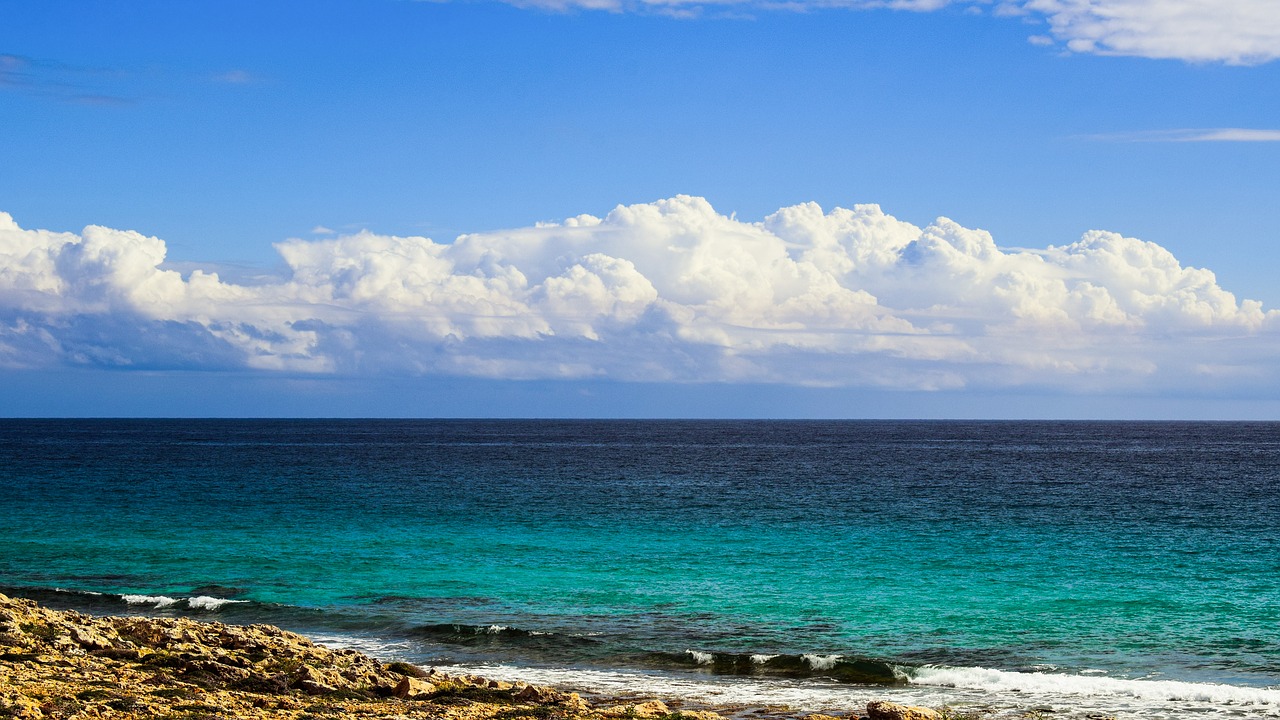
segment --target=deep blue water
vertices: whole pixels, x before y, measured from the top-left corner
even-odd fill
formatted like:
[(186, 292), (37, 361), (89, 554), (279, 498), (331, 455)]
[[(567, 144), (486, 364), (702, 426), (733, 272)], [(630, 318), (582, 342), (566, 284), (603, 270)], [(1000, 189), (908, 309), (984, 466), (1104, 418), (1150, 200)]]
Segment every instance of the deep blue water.
[[(0, 420), (0, 591), (102, 612), (187, 613), (234, 622), (265, 621), (367, 644), (418, 662), (705, 677), (852, 686), (871, 682), (985, 688), (998, 706), (1002, 682), (1050, 676), (1066, 684), (1087, 678), (1229, 685), (1240, 693), (1205, 701), (1215, 708), (1251, 699), (1250, 713), (1275, 714), (1280, 674), (1280, 423), (534, 421)], [(981, 682), (943, 674), (939, 667), (974, 673), (978, 667), (1000, 672)], [(1158, 716), (1165, 707), (1145, 700), (1129, 710)]]

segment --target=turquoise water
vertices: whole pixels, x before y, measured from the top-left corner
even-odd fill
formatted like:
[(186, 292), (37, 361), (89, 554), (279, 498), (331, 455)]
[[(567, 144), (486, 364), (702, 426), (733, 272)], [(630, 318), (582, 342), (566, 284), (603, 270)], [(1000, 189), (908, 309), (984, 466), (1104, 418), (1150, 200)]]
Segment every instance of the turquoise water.
[(237, 622), (268, 621), (421, 663), (478, 667), (607, 688), (659, 689), (672, 682), (704, 682), (708, 696), (737, 698), (743, 688), (822, 708), (885, 692), (1008, 709), (1096, 706), (1121, 715), (1173, 717), (1186, 712), (1274, 715), (1280, 706), (1280, 423), (326, 421), (6, 421), (0, 424), (0, 591), (100, 612), (186, 613)]

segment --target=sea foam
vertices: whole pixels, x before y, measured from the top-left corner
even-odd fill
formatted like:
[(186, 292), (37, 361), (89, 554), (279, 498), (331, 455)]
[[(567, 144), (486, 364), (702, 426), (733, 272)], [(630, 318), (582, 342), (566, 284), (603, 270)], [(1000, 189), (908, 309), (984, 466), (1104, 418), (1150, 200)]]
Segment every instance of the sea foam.
[(823, 670), (828, 670), (835, 667), (836, 663), (841, 659), (841, 655), (829, 655), (805, 654), (801, 657), (812, 669), (820, 671)]
[(188, 606), (193, 609), (213, 611), (229, 603), (243, 603), (249, 601), (241, 600), (235, 600), (219, 598), (208, 596), (197, 596), (187, 599)]
[(153, 596), (137, 594), (128, 594), (120, 596), (129, 605), (151, 605), (156, 608), (168, 607), (177, 603), (179, 599), (166, 596)]
[(685, 650), (699, 665), (710, 665), (714, 663), (715, 657), (713, 653), (693, 650)]
[(906, 686), (880, 687), (811, 679), (708, 678), (704, 675), (650, 671), (600, 670), (486, 664), (438, 666), (444, 672), (477, 674), (494, 679), (552, 685), (613, 697), (643, 697), (680, 698), (696, 704), (750, 707), (787, 706), (794, 712), (825, 712), (842, 715), (861, 710), (871, 700), (883, 699), (924, 706), (980, 709), (989, 720), (1024, 719), (1030, 711), (1050, 711), (1061, 720), (1108, 716), (1123, 720), (1235, 720), (1280, 717), (1280, 690), (1169, 681), (1130, 680), (1066, 674), (1002, 672), (978, 668), (919, 668)]
[(913, 684), (972, 689), (1003, 693), (1012, 692), (1067, 696), (1081, 696), (1181, 702), (1193, 702), (1229, 705), (1269, 705), (1280, 708), (1280, 689), (1245, 687), (1221, 684), (1142, 679), (1128, 679), (1099, 676), (1093, 673), (1086, 675), (1036, 672), (1024, 673), (972, 667), (920, 667), (908, 673), (908, 681)]

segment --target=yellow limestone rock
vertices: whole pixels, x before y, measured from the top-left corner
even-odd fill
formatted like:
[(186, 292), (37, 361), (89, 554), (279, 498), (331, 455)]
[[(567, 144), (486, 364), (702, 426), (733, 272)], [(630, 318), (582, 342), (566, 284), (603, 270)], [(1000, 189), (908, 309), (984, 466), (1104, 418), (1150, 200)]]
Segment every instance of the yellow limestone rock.
[(618, 705), (602, 709), (602, 713), (611, 717), (644, 718), (655, 718), (668, 715), (672, 712), (664, 702), (654, 700), (637, 704)]
[(942, 716), (937, 711), (927, 708), (916, 706), (908, 706), (886, 701), (872, 701), (867, 704), (867, 714), (870, 720), (942, 720)]
[(436, 691), (436, 685), (418, 678), (405, 676), (396, 686), (393, 694), (397, 697), (405, 699), (419, 699), (430, 695)]

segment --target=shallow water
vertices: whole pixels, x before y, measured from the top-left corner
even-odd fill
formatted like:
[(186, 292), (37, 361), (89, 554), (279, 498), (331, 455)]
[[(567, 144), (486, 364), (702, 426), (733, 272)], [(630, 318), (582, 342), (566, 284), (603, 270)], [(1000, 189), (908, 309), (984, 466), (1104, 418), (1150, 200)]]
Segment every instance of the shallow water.
[(1190, 711), (1228, 717), (1280, 714), (1280, 423), (449, 421), (263, 421), (5, 421), (0, 424), (0, 585), (51, 602), (106, 612), (184, 613), (239, 622), (268, 621), (421, 662), (643, 687), (700, 682), (729, 694), (779, 694), (798, 706), (818, 708), (883, 694), (1011, 708), (1092, 706), (1121, 715), (1175, 717)]

